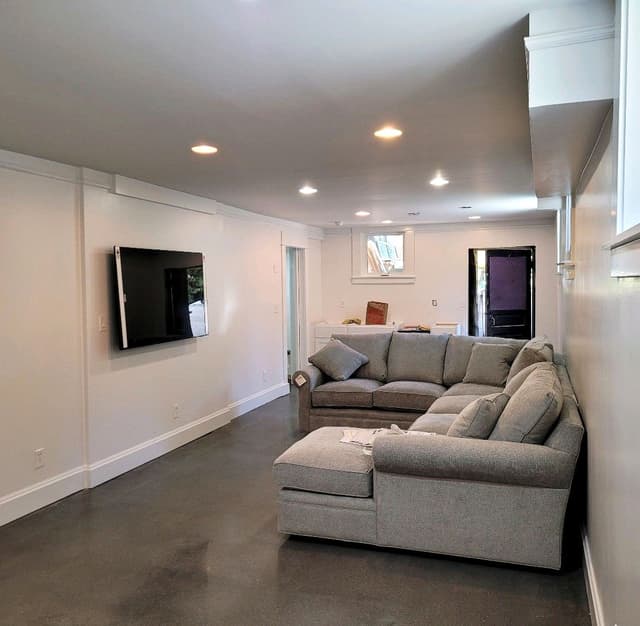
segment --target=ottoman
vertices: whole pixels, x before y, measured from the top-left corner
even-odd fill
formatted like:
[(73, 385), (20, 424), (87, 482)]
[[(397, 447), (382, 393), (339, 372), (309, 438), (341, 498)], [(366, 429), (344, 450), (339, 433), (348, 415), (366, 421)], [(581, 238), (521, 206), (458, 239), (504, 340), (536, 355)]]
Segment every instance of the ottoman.
[(273, 470), (274, 478), (280, 489), (278, 497), (278, 531), (290, 534), (328, 537), (347, 541), (376, 542), (376, 515), (373, 497), (373, 468), (372, 457), (364, 454), (361, 447), (339, 442), (343, 435), (343, 427), (323, 427), (312, 432), (292, 446), (274, 461)]

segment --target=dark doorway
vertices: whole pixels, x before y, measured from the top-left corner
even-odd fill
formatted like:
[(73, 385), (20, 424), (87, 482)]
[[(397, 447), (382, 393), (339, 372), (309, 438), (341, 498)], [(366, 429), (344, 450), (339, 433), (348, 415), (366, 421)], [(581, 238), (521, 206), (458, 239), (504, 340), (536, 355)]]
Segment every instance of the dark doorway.
[(535, 246), (529, 247), (492, 249), (469, 249), (469, 334), (475, 336), (489, 336), (524, 339), (530, 339), (535, 333)]

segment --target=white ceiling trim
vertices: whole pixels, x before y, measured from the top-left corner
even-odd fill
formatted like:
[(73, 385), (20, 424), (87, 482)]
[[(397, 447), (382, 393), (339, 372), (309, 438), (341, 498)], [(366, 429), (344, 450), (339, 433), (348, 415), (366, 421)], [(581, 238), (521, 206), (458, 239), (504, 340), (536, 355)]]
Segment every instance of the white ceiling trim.
[(540, 218), (528, 220), (493, 220), (466, 222), (448, 222), (424, 224), (391, 224), (387, 226), (373, 225), (369, 228), (365, 226), (349, 228), (330, 228), (324, 229), (325, 238), (344, 236), (351, 236), (352, 230), (371, 233), (408, 231), (421, 232), (448, 232), (454, 230), (464, 231), (469, 230), (489, 230), (493, 231), (502, 230), (524, 229), (532, 227), (555, 227), (555, 213), (548, 218)]
[(529, 36), (524, 38), (525, 46), (528, 51), (546, 49), (595, 41), (613, 38), (615, 33), (614, 24), (598, 26), (566, 30), (553, 33)]

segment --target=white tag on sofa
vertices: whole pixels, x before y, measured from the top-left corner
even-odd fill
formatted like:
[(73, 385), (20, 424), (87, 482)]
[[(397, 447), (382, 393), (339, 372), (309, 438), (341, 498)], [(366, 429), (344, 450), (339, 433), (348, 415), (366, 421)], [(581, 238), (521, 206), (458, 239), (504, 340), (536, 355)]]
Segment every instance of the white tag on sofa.
[(306, 379), (301, 373), (294, 378), (294, 383), (295, 383), (297, 387), (302, 387), (306, 383)]

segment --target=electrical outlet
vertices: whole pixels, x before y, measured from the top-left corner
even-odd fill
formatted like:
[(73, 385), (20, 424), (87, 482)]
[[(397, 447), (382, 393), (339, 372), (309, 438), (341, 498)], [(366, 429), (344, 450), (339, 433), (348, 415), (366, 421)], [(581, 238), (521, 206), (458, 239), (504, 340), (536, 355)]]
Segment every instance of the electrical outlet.
[(438, 302), (437, 299), (432, 299), (432, 301), (431, 302), (433, 307), (437, 307), (438, 306)]
[(179, 419), (180, 415), (180, 408), (178, 403), (174, 403), (173, 408), (173, 419)]
[(108, 328), (105, 316), (101, 314), (101, 315), (98, 316), (98, 331), (101, 333), (107, 332)]
[(34, 450), (34, 469), (39, 469), (44, 467), (45, 463), (45, 448), (39, 448)]
[(268, 382), (268, 372), (267, 370), (263, 370), (262, 373), (262, 380), (264, 383)]

